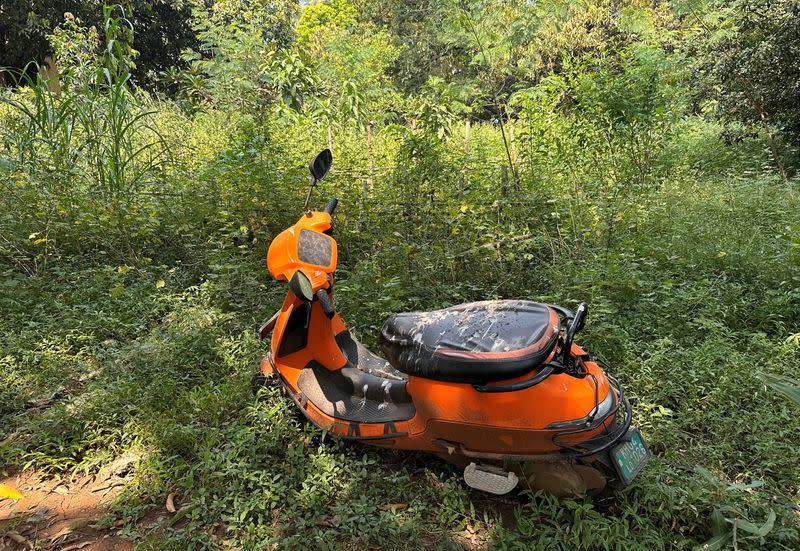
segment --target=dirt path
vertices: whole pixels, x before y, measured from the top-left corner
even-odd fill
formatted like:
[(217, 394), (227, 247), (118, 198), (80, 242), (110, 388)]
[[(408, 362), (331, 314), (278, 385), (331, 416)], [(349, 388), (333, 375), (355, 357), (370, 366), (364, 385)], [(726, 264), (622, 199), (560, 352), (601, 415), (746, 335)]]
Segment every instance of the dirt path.
[(18, 490), (25, 497), (19, 501), (0, 499), (0, 551), (34, 549), (66, 551), (130, 551), (134, 547), (132, 542), (109, 534), (109, 527), (101, 527), (96, 524), (109, 513), (109, 503), (121, 489), (121, 479), (114, 476), (102, 477), (86, 477), (67, 483), (57, 479), (43, 479), (35, 473), (23, 473), (0, 481)]

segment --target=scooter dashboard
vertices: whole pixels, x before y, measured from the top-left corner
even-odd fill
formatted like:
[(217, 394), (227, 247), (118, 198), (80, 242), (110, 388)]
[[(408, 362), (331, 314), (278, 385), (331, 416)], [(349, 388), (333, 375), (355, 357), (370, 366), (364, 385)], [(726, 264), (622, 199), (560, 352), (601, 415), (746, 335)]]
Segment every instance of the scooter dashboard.
[(289, 281), (297, 270), (301, 270), (311, 281), (315, 289), (327, 287), (327, 275), (335, 271), (338, 258), (337, 242), (325, 232), (331, 228), (331, 215), (324, 212), (315, 211), (303, 215), (297, 223), (276, 236), (269, 247), (267, 255), (267, 266), (273, 278), (279, 281)]

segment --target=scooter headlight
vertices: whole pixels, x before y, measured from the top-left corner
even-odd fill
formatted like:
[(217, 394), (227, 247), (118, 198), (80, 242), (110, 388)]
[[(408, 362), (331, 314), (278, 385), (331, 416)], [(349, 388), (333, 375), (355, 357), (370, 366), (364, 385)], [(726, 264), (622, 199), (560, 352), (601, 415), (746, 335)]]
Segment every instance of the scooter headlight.
[(617, 400), (616, 398), (616, 394), (613, 389), (609, 386), (606, 398), (597, 406), (596, 411), (590, 412), (590, 416), (597, 420), (605, 419), (616, 405)]
[(606, 397), (595, 407), (590, 410), (585, 417), (571, 420), (552, 423), (545, 428), (550, 429), (570, 429), (587, 428), (587, 425), (596, 425), (605, 420), (611, 412), (615, 410), (617, 405), (617, 399), (615, 391), (609, 386)]

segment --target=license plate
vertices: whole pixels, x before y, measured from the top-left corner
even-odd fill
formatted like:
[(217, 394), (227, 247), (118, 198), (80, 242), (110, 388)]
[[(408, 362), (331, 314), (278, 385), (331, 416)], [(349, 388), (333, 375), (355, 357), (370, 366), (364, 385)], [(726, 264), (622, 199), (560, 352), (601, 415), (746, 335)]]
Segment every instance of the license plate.
[(628, 432), (621, 443), (612, 448), (610, 456), (616, 470), (624, 484), (629, 484), (639, 473), (648, 462), (652, 455), (640, 433), (638, 428), (632, 428)]

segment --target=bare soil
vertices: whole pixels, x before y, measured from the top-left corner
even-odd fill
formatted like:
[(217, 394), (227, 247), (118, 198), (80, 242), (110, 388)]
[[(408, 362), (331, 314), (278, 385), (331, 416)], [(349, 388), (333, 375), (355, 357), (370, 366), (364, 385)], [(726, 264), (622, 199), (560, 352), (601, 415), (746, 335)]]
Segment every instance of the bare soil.
[(25, 496), (20, 500), (0, 499), (0, 550), (29, 550), (34, 549), (66, 551), (130, 551), (135, 547), (132, 542), (110, 533), (115, 528), (114, 523), (97, 524), (109, 514), (109, 504), (122, 487), (122, 480), (107, 472), (105, 476), (90, 476), (66, 482), (56, 478), (44, 478), (34, 472), (27, 472), (0, 480), (4, 484), (14, 487)]

